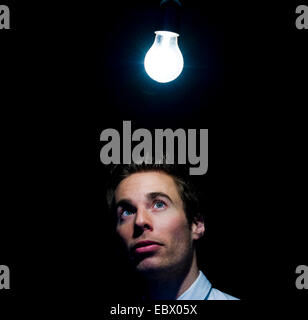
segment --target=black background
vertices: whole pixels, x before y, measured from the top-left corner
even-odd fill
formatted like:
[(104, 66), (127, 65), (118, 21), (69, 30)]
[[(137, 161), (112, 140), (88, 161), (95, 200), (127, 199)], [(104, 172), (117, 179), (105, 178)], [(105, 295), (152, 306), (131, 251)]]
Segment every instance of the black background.
[(152, 43), (159, 13), (159, 1), (137, 1), (39, 2), (1, 1), (11, 8), (11, 30), (0, 30), (1, 48), (1, 176), (2, 184), (1, 263), (10, 266), (12, 290), (0, 293), (9, 301), (25, 303), (31, 311), (33, 305), (52, 304), (55, 310), (62, 304), (74, 313), (76, 301), (86, 309), (99, 310), (104, 308), (104, 301), (124, 301), (131, 284), (125, 273), (127, 267), (120, 259), (106, 212), (104, 185), (107, 178), (106, 169), (98, 157), (102, 144), (99, 139), (102, 130), (108, 128), (122, 129), (122, 120), (131, 120), (133, 129), (142, 128), (211, 128), (210, 169), (206, 175), (198, 177), (196, 183), (203, 194), (207, 231), (202, 243), (204, 253), (200, 261), (201, 267), (215, 287), (239, 298), (250, 308), (257, 299), (273, 305), (275, 301), (303, 301), (308, 293), (295, 287), (295, 266), (307, 263), (304, 240), (306, 203), (305, 198), (307, 171), (305, 163), (307, 86), (307, 31), (295, 29), (295, 7), (303, 2), (291, 1), (287, 4), (260, 2), (185, 1), (179, 43), (185, 62), (184, 71), (176, 81), (163, 85), (153, 82), (143, 71), (143, 57)]

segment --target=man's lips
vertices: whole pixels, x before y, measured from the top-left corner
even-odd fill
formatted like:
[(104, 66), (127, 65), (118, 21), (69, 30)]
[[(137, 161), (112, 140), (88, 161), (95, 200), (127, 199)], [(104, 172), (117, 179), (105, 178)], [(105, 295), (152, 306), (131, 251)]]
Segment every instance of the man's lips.
[(157, 250), (161, 245), (160, 243), (153, 241), (149, 241), (150, 240), (146, 241), (141, 241), (134, 245), (132, 249), (133, 253), (139, 253), (152, 252)]

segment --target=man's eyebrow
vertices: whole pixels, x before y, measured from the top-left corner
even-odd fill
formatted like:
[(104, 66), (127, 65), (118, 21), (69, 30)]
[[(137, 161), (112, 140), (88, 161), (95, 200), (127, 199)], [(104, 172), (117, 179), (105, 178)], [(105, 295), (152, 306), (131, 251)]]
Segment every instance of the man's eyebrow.
[(115, 208), (117, 208), (121, 206), (127, 208), (135, 209), (135, 207), (132, 203), (131, 200), (127, 199), (122, 199), (115, 204)]
[(161, 192), (152, 192), (148, 194), (147, 193), (147, 198), (151, 200), (152, 200), (158, 197), (164, 197), (168, 199), (171, 203), (173, 203), (172, 199), (166, 194)]

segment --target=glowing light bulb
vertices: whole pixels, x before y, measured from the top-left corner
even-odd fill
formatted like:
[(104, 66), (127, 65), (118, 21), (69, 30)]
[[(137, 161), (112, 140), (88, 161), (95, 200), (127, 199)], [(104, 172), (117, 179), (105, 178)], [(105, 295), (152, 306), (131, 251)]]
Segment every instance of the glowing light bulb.
[(147, 53), (145, 57), (144, 63), (145, 69), (148, 75), (154, 80), (158, 82), (165, 83), (175, 80), (181, 73), (184, 66), (184, 62), (182, 54), (178, 46), (178, 39), (179, 34), (173, 32), (165, 31), (156, 31), (155, 34), (156, 34), (154, 42), (152, 46)]

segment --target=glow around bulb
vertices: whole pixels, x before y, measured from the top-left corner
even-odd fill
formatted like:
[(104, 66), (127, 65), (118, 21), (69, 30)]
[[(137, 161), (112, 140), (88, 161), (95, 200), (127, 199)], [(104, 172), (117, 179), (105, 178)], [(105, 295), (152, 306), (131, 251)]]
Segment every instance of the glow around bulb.
[(175, 80), (181, 73), (184, 66), (184, 62), (182, 54), (179, 48), (177, 39), (179, 35), (177, 33), (166, 31), (156, 31), (155, 34), (156, 34), (154, 42), (152, 46), (147, 53), (145, 57), (144, 63), (145, 69), (148, 75), (154, 80), (158, 82), (165, 83)]

